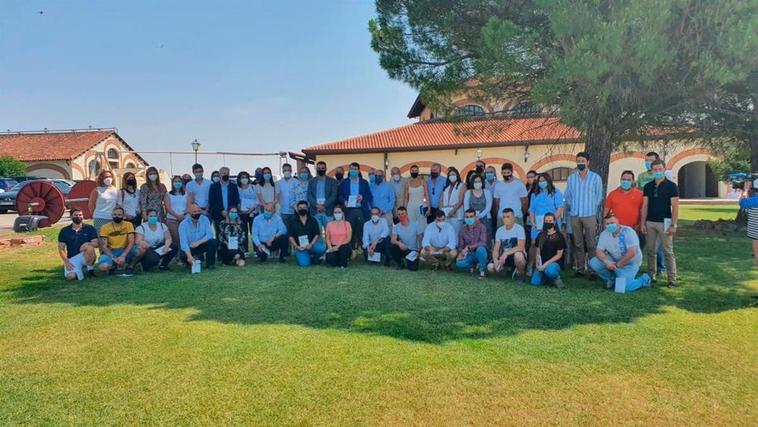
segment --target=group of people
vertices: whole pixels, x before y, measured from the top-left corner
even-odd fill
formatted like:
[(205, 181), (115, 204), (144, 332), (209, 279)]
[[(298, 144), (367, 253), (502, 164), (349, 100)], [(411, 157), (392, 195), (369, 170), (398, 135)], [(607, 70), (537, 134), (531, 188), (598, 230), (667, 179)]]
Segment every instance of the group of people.
[[(302, 268), (321, 262), (343, 269), (360, 254), (368, 262), (415, 271), (424, 263), (435, 269), (460, 269), (480, 276), (508, 274), (518, 282), (531, 281), (532, 286), (553, 285), (563, 287), (562, 272), (571, 267), (577, 275), (598, 275), (608, 288), (621, 286), (627, 292), (648, 286), (665, 270), (669, 287), (676, 286), (676, 261), (673, 245), (678, 216), (678, 187), (665, 176), (665, 164), (654, 151), (645, 156), (646, 171), (636, 178), (632, 171), (623, 171), (618, 188), (605, 197), (601, 177), (590, 169), (590, 155), (583, 151), (576, 155), (576, 170), (569, 176), (565, 193), (558, 190), (549, 174), (529, 171), (524, 182), (515, 177), (511, 163), (500, 164), (500, 180), (495, 166), (479, 161), (464, 179), (456, 168), (450, 167), (443, 176), (441, 164), (431, 165), (429, 176), (422, 176), (415, 165), (409, 169), (409, 177), (403, 177), (399, 168), (393, 167), (387, 180), (382, 169), (370, 169), (366, 180), (357, 163), (335, 169), (334, 177), (328, 175), (326, 162), (317, 162), (315, 177), (305, 165), (294, 174), (291, 164), (282, 165), (282, 178), (275, 181), (269, 167), (256, 170), (254, 177), (242, 170), (233, 179), (227, 166), (213, 172), (208, 180), (201, 164), (192, 165), (193, 176), (172, 176), (169, 189), (161, 182), (157, 168), (147, 168), (145, 184), (138, 188), (135, 174), (126, 173), (118, 187), (110, 170), (101, 172), (88, 202), (95, 225), (84, 224), (82, 210), (71, 210), (72, 224), (60, 230), (59, 250), (67, 280), (83, 279), (86, 272), (134, 274), (135, 267), (167, 269), (178, 254), (178, 262), (188, 267), (204, 264), (210, 270), (218, 263), (243, 267), (252, 255), (262, 262), (275, 258), (284, 263), (291, 254)], [(645, 250), (648, 272), (638, 276)]]

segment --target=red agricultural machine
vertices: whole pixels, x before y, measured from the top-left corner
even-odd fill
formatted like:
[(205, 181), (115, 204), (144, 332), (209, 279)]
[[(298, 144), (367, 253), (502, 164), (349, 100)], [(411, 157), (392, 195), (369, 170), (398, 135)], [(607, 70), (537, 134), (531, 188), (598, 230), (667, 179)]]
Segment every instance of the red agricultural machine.
[(97, 185), (95, 181), (86, 180), (80, 181), (73, 186), (66, 197), (51, 181), (41, 180), (31, 181), (20, 189), (16, 197), (16, 210), (19, 214), (14, 223), (14, 231), (19, 232), (31, 231), (38, 228), (51, 226), (59, 221), (70, 208), (77, 207), (83, 210), (85, 218), (91, 218), (93, 213), (89, 211), (88, 203), (89, 197), (92, 191)]

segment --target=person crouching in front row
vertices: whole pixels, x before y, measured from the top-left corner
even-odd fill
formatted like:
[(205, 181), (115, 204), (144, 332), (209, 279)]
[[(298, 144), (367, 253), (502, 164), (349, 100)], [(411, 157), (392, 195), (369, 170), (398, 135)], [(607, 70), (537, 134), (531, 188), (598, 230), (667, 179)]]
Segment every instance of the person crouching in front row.
[(406, 207), (401, 206), (396, 209), (397, 217), (399, 222), (393, 226), (392, 231), (390, 249), (390, 253), (392, 258), (400, 269), (406, 268), (410, 271), (417, 271), (419, 264), (418, 249), (419, 251), (419, 241), (423, 234), (423, 230), (417, 221), (410, 221)]
[(207, 216), (202, 215), (201, 210), (196, 204), (192, 204), (188, 209), (188, 214), (179, 226), (180, 244), (180, 259), (186, 266), (191, 267), (196, 259), (200, 259), (205, 258), (206, 264), (208, 269), (214, 269), (217, 252), (217, 241), (213, 236), (213, 231), (210, 221)]
[(561, 279), (560, 274), (564, 266), (564, 254), (567, 247), (566, 241), (563, 235), (558, 228), (555, 213), (549, 212), (544, 214), (543, 219), (543, 227), (534, 240), (534, 247), (536, 250), (536, 264), (532, 275), (531, 284), (534, 286), (541, 286), (552, 282), (557, 288), (564, 288), (565, 286)]
[(237, 207), (233, 206), (228, 209), (226, 217), (222, 221), (219, 226), (219, 248), (222, 261), (225, 265), (236, 265), (242, 268), (245, 264), (245, 257), (244, 250), (247, 246), (247, 237)]
[(474, 274), (475, 268), (478, 267), (480, 279), (484, 279), (486, 275), (488, 257), (487, 244), (487, 228), (477, 217), (475, 209), (469, 209), (464, 212), (464, 224), (460, 232), (458, 239), (458, 256), (456, 262), (456, 268), (464, 270), (469, 269)]
[(98, 248), (98, 238), (96, 229), (91, 225), (83, 223), (84, 216), (83, 211), (79, 208), (73, 208), (70, 212), (72, 224), (62, 228), (59, 233), (58, 237), (59, 247), (59, 254), (64, 264), (64, 275), (67, 280), (84, 280), (83, 268), (86, 266), (89, 275), (94, 276), (95, 248)]
[(156, 209), (148, 209), (146, 221), (136, 228), (136, 245), (138, 249), (138, 254), (136, 258), (141, 264), (143, 271), (147, 271), (156, 266), (162, 271), (167, 270), (169, 264), (176, 254), (177, 250), (172, 238), (168, 225), (161, 222)]
[(521, 225), (516, 223), (516, 218), (513, 209), (509, 208), (505, 208), (502, 212), (503, 224), (497, 231), (495, 235), (495, 242), (492, 253), (493, 262), (488, 265), (488, 270), (492, 273), (500, 272), (506, 267), (515, 269), (514, 274), (518, 282), (524, 283), (526, 262), (525, 241), (525, 230)]
[[(601, 279), (605, 281), (607, 289), (613, 289), (616, 279), (623, 279), (625, 283), (625, 292), (631, 292), (643, 287), (649, 287), (651, 283), (651, 276), (644, 274), (635, 279), (642, 262), (642, 254), (636, 232), (632, 228), (620, 225), (615, 214), (611, 210), (605, 217), (605, 229), (600, 235), (596, 249), (595, 257), (591, 259), (589, 265)], [(655, 252), (653, 251), (651, 256), (652, 262), (655, 262)]]
[(446, 216), (443, 210), (438, 210), (432, 223), (428, 224), (424, 232), (422, 243), (421, 261), (432, 266), (436, 270), (441, 267), (445, 269), (451, 269), (457, 255), (457, 237), (454, 229), (452, 225), (446, 221)]

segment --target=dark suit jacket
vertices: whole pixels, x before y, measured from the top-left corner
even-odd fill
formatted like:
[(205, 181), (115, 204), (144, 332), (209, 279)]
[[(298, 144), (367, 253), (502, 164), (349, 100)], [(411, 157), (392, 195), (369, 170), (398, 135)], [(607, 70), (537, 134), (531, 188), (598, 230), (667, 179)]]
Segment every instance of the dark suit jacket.
[[(368, 217), (373, 199), (368, 182), (364, 178), (359, 178), (359, 194), (364, 197), (361, 204), (361, 208), (365, 216)], [(350, 179), (346, 178), (338, 185), (338, 200), (341, 205), (346, 206), (350, 195)]]
[[(209, 213), (211, 218), (215, 221), (219, 221), (223, 219), (222, 212), (224, 210), (224, 206), (222, 197), (221, 182), (211, 184), (209, 192)], [(228, 185), (228, 191), (227, 195), (228, 207), (235, 207), (239, 208), (240, 202), (240, 198), (238, 188), (236, 184), (230, 182)]]
[[(337, 200), (337, 182), (333, 177), (326, 176), (324, 185), (325, 201), (324, 205), (325, 207), (325, 214), (328, 216), (332, 216), (334, 206)], [(318, 212), (316, 211), (317, 199), (317, 183), (319, 178), (315, 177), (308, 182), (307, 198), (310, 208), (311, 214), (314, 215)]]

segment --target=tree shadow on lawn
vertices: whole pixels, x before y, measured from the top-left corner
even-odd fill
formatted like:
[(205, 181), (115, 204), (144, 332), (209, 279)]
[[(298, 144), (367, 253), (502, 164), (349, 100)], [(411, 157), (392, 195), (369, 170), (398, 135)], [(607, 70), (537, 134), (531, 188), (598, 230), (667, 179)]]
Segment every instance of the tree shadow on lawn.
[(680, 287), (672, 290), (664, 288), (646, 289), (627, 295), (619, 295), (603, 289), (600, 282), (572, 278), (566, 273), (568, 289), (536, 288), (499, 277), (480, 281), (466, 273), (421, 271), (413, 273), (358, 263), (344, 271), (321, 266), (304, 269), (288, 264), (252, 264), (244, 269), (221, 267), (214, 271), (192, 276), (183, 271), (142, 274), (132, 278), (112, 277), (66, 284), (60, 277), (60, 269), (34, 269), (21, 278), (21, 285), (10, 291), (17, 304), (63, 303), (78, 306), (105, 306), (125, 304), (147, 306), (153, 309), (195, 309), (189, 320), (206, 320), (242, 324), (293, 324), (322, 329), (345, 330), (358, 333), (383, 335), (411, 341), (438, 343), (454, 340), (511, 335), (526, 330), (559, 330), (582, 324), (627, 323), (647, 315), (659, 313), (672, 306), (693, 312), (712, 313), (749, 307), (756, 303), (752, 296), (756, 291), (744, 282), (755, 275), (738, 270), (737, 262), (744, 266), (749, 262), (732, 261), (728, 256), (738, 254), (737, 249), (727, 247), (717, 250), (682, 251)]

